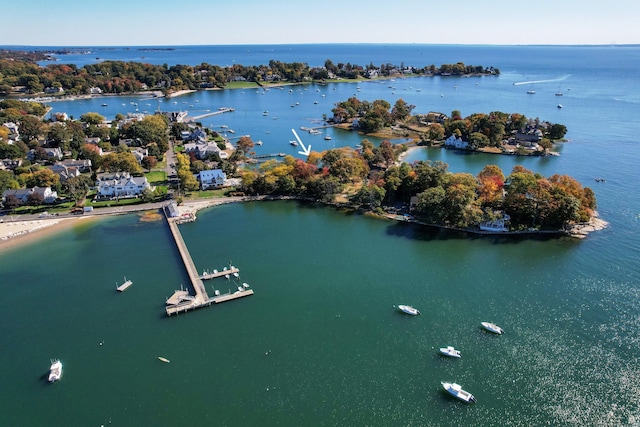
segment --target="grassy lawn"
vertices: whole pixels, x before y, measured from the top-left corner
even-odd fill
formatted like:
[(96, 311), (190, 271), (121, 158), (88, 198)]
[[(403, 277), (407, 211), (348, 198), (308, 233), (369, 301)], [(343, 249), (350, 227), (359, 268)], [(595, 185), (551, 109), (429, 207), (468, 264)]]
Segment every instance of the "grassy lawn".
[(150, 185), (163, 184), (167, 183), (167, 175), (165, 171), (157, 171), (155, 170), (145, 174), (145, 176)]
[(194, 200), (202, 199), (215, 198), (227, 197), (230, 190), (228, 187), (223, 189), (209, 190), (188, 192), (183, 194), (184, 199), (187, 200), (189, 199)]

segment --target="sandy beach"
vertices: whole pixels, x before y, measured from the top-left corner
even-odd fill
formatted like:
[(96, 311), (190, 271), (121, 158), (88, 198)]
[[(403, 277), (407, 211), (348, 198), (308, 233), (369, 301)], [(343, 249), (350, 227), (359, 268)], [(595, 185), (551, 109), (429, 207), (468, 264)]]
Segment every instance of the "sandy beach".
[(62, 231), (76, 224), (81, 220), (90, 217), (72, 217), (68, 218), (35, 219), (22, 221), (4, 222), (0, 224), (0, 253), (10, 248), (37, 240), (50, 235), (54, 233)]
[[(91, 218), (96, 218), (99, 216), (91, 215), (84, 215), (84, 216), (57, 218), (47, 218), (18, 221), (5, 221), (0, 224), (0, 253), (10, 248), (37, 240), (41, 239), (50, 235), (67, 229), (77, 224), (81, 221), (85, 221)], [(226, 203), (237, 202), (244, 199), (240, 197), (233, 197), (229, 198), (221, 198), (202, 200), (186, 201), (178, 207), (179, 216), (185, 219), (195, 220), (196, 214), (198, 210)], [(119, 215), (123, 213), (113, 213), (113, 215)]]

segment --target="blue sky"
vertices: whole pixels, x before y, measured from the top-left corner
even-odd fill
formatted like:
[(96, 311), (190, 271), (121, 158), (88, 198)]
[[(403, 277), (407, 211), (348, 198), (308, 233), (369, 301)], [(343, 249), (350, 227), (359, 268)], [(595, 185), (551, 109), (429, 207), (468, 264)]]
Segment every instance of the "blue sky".
[(640, 44), (640, 0), (541, 0), (526, 2), (499, 0), (460, 0), (456, 1), (412, 0), (379, 1), (347, 0), (171, 0), (112, 0), (106, 1), (82, 0), (21, 0), (2, 5), (3, 19), (0, 45), (69, 46), (278, 44), (303, 43), (388, 43), (473, 44)]

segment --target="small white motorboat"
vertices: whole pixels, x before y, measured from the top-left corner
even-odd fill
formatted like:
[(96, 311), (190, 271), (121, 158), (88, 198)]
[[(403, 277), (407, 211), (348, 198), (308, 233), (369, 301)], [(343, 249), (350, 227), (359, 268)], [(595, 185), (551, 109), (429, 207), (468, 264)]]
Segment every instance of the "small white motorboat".
[(489, 322), (481, 322), (482, 327), (488, 331), (489, 331), (496, 334), (503, 334), (503, 329), (493, 323)]
[(419, 315), (421, 314), (420, 311), (411, 306), (405, 305), (398, 305), (398, 309), (407, 314), (412, 315)]
[(52, 383), (60, 379), (62, 375), (62, 365), (60, 360), (56, 359), (51, 361), (50, 372), (48, 378), (48, 382)]
[(475, 397), (471, 393), (464, 391), (460, 385), (455, 383), (441, 382), (442, 385), (447, 392), (458, 399), (468, 403), (475, 403), (476, 401)]
[(451, 346), (447, 346), (447, 347), (440, 348), (439, 351), (442, 355), (450, 357), (458, 358), (462, 357), (460, 351)]
[(171, 361), (166, 358), (159, 356), (158, 359), (163, 362), (166, 363), (171, 363), (169, 362)]

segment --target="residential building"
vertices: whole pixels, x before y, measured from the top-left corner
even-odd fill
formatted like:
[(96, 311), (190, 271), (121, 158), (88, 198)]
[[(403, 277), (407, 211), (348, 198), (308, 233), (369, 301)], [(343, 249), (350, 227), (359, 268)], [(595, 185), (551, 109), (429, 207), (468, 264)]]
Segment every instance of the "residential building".
[(118, 172), (116, 173), (103, 173), (98, 175), (96, 183), (97, 191), (97, 197), (102, 198), (127, 198), (140, 196), (144, 190), (148, 189), (153, 190), (145, 177), (131, 177), (128, 172)]
[(14, 196), (23, 204), (27, 203), (30, 195), (35, 193), (41, 195), (44, 202), (48, 204), (54, 203), (57, 199), (57, 192), (51, 189), (51, 187), (39, 187), (35, 186), (37, 187), (22, 189), (9, 189), (4, 191), (2, 195), (2, 202), (6, 201), (6, 197), (10, 195)]
[(197, 179), (200, 183), (201, 189), (204, 190), (211, 188), (217, 188), (225, 185), (226, 175), (221, 169), (215, 169), (213, 170), (206, 170), (202, 171), (197, 175)]
[(61, 163), (57, 163), (49, 167), (49, 168), (60, 177), (60, 181), (63, 182), (70, 178), (80, 176), (80, 172), (78, 168), (71, 166), (67, 166)]
[(22, 159), (4, 159), (0, 160), (0, 170), (14, 170), (22, 165)]
[(445, 140), (444, 145), (447, 148), (464, 149), (468, 149), (469, 145), (468, 141), (464, 141), (460, 138), (452, 134)]
[(90, 159), (65, 159), (60, 162), (56, 163), (61, 164), (68, 167), (73, 167), (78, 169), (82, 173), (91, 172), (92, 163)]

